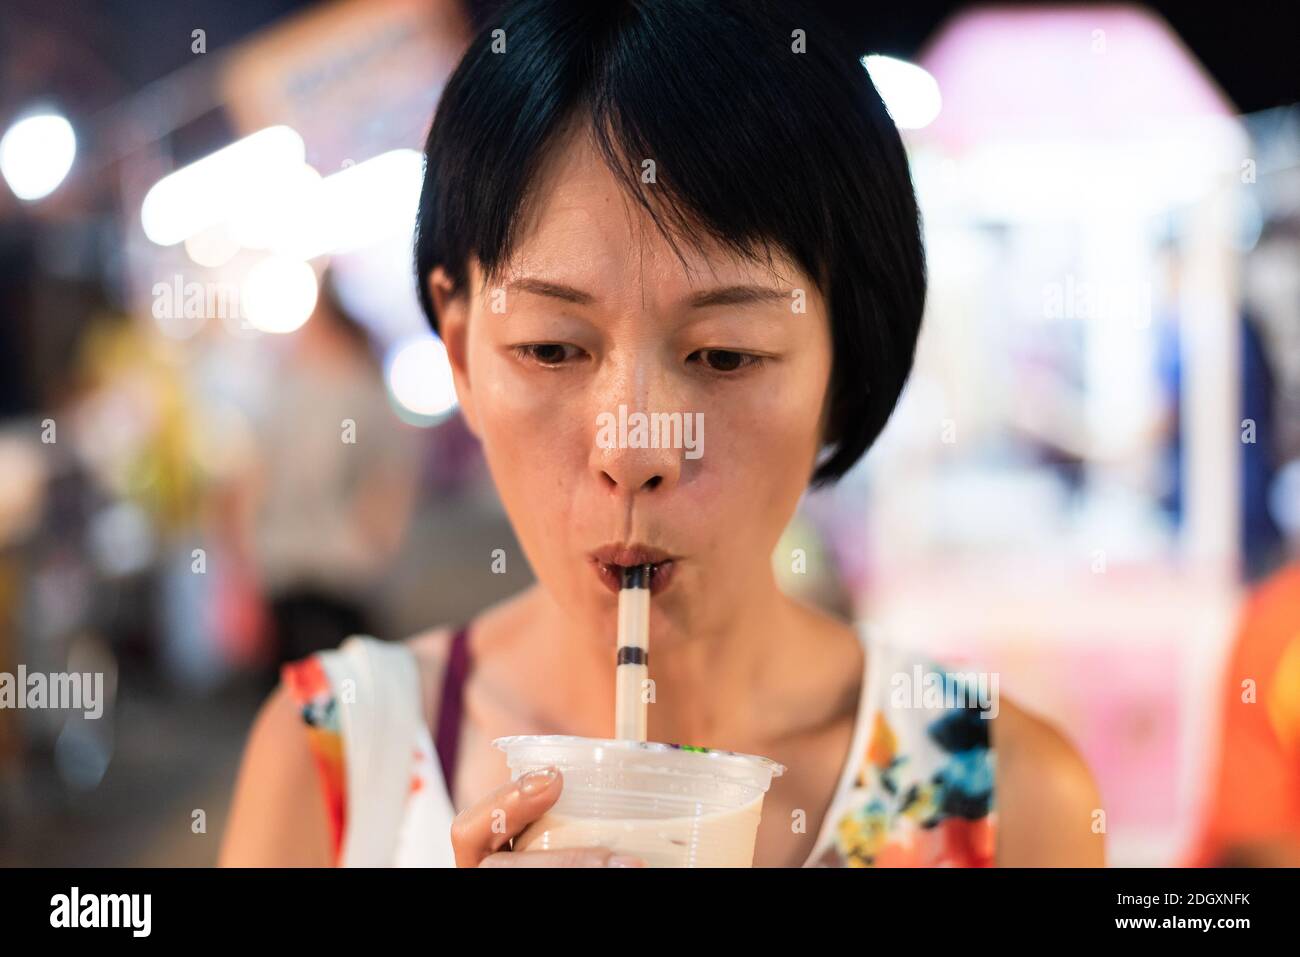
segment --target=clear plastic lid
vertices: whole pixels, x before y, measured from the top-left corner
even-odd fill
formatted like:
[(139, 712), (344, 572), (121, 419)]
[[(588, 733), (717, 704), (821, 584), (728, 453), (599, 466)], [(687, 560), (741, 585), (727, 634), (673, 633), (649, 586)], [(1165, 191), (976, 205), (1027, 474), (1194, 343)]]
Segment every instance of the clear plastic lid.
[(751, 780), (765, 790), (772, 778), (782, 775), (786, 769), (783, 765), (761, 756), (718, 749), (657, 742), (640, 742), (616, 739), (602, 739), (563, 735), (516, 735), (494, 739), (493, 744), (507, 754), (508, 763), (512, 769), (538, 767), (554, 764), (561, 768), (608, 764), (649, 769), (660, 769), (693, 774), (706, 774)]

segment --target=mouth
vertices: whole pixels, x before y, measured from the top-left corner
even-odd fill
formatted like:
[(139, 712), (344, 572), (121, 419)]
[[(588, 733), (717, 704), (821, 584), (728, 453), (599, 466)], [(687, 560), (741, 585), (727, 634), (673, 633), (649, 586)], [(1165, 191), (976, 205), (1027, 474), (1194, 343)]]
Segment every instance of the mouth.
[(589, 562), (600, 581), (612, 592), (616, 594), (622, 589), (623, 572), (627, 568), (647, 564), (652, 565), (649, 586), (652, 595), (660, 593), (670, 585), (679, 558), (661, 549), (639, 544), (626, 545), (612, 544), (593, 551), (589, 556)]

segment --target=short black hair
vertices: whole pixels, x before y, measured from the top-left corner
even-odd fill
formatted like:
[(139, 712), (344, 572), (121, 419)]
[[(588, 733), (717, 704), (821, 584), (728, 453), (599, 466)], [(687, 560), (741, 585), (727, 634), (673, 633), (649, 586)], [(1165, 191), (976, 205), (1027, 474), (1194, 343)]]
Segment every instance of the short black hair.
[[(842, 43), (839, 32), (810, 7), (762, 0), (526, 0), (509, 5), (482, 26), (443, 92), (425, 145), (425, 171), (414, 242), (419, 299), (436, 333), (439, 321), (428, 289), (428, 275), (441, 264), (458, 292), (464, 289), (471, 253), (490, 277), (506, 265), (537, 173), (558, 132), (574, 117), (587, 121), (608, 166), (672, 244), (682, 239), (700, 249), (702, 236), (750, 259), (767, 258), (775, 246), (818, 283), (829, 307), (833, 354), (823, 452), (811, 478), (815, 487), (838, 479), (862, 456), (883, 429), (910, 373), (924, 305), (926, 277), (918, 210), (903, 143), (857, 54)], [(640, 180), (644, 158), (655, 159), (656, 182), (647, 188)]]

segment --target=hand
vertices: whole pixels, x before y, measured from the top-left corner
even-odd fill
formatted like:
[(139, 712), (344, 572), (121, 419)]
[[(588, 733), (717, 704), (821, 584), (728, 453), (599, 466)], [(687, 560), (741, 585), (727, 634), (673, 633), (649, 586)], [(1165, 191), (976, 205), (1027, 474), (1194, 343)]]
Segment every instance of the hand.
[(615, 855), (611, 849), (602, 847), (554, 849), (538, 851), (512, 851), (502, 849), (554, 805), (562, 790), (562, 774), (554, 767), (527, 774), (500, 787), (475, 804), (460, 812), (453, 821), (451, 835), (457, 867), (643, 867), (645, 862), (637, 858)]

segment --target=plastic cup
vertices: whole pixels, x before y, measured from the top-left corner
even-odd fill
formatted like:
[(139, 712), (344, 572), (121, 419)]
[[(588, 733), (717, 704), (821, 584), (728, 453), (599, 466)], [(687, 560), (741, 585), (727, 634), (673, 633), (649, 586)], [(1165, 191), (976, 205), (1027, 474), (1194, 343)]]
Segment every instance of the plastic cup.
[(505, 752), (513, 779), (534, 770), (556, 765), (564, 775), (561, 796), (548, 812), (514, 839), (514, 851), (603, 846), (618, 853), (640, 857), (651, 867), (751, 867), (763, 800), (773, 778), (785, 772), (784, 766), (761, 756), (671, 744), (564, 736), (523, 735), (498, 738), (492, 743)]

